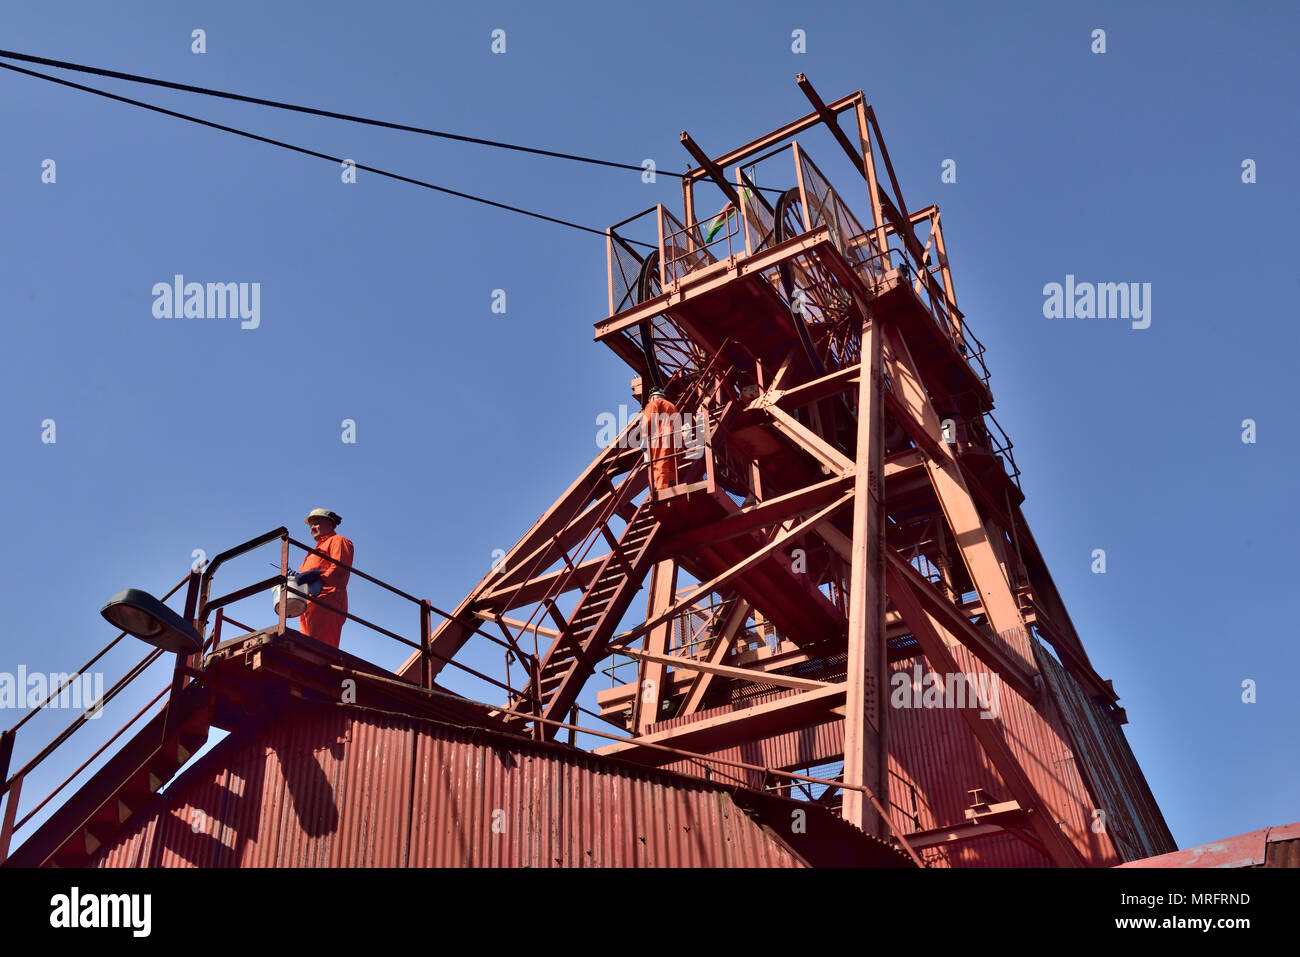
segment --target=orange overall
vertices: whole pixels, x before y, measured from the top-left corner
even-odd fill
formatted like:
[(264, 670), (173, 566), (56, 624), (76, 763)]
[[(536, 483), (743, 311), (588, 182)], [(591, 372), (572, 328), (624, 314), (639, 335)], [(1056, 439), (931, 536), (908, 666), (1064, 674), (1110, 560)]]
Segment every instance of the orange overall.
[(673, 445), (680, 445), (680, 418), (676, 406), (664, 397), (655, 396), (643, 407), (644, 427), (650, 438), (652, 476), (654, 489), (667, 489), (676, 484), (676, 454), (681, 451)]
[[(306, 610), (300, 615), (298, 630), (308, 636), (336, 648), (339, 647), (341, 630), (348, 607), (346, 585), (350, 576), (349, 570), (315, 554), (308, 554), (300, 567), (300, 571), (319, 569), (321, 573), (322, 590), (315, 598), (336, 611), (310, 601)], [(353, 544), (351, 540), (336, 533), (315, 543), (316, 549), (349, 566), (353, 565)]]

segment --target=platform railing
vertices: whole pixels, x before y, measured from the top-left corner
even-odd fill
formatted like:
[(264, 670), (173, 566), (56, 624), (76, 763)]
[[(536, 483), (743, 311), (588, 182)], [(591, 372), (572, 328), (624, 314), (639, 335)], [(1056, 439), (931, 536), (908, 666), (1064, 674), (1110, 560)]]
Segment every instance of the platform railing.
[[(173, 695), (198, 673), (190, 663), (202, 664), (202, 654), (215, 648), (227, 622), (249, 633), (260, 630), (229, 617), (226, 606), (288, 583), (290, 546), (319, 556), (417, 606), (419, 643), (350, 612), (345, 618), (421, 652), (421, 687), (432, 688), (430, 661), (438, 659), (505, 692), (508, 700), (517, 693), (510, 683), (508, 661), (504, 683), (455, 659), (442, 659), (429, 649), (433, 616), (452, 617), (427, 600), (416, 597), (360, 569), (341, 562), (307, 544), (293, 539), (284, 526), (270, 530), (214, 557), (201, 572), (191, 571), (159, 599), (164, 603), (188, 584), (183, 619), (194, 626), (203, 641), (202, 651), (195, 657), (178, 656), (172, 679), (85, 760), (20, 818), (17, 814), (24, 782), (48, 759), (60, 750), (85, 723), (98, 714), (166, 654), (161, 648), (150, 648), (128, 671), (12, 775), (8, 773), (20, 729), (129, 634), (123, 630), (7, 730), (0, 732), (0, 862), (6, 859), (13, 836), (160, 702), (169, 704)], [(209, 597), (215, 574), (227, 561), (278, 541), (281, 555), (279, 573), (213, 598)], [(470, 629), (527, 662), (532, 656), (477, 627)], [(283, 634), (287, 626), (285, 601), (279, 602), (277, 630)], [(305, 598), (330, 609), (330, 604), (299, 592)], [(216, 613), (211, 638), (207, 636), (209, 617)]]
[[(75, 779), (170, 690), (170, 682), (76, 769), (20, 818), (17, 814), (24, 781), (52, 755), (66, 744), (78, 730), (95, 717), (165, 653), (160, 649), (152, 648), (132, 666), (97, 700), (91, 703), (11, 776), (9, 770), (19, 730), (38, 713), (63, 693), (129, 634), (121, 631), (38, 704), (31, 708), (10, 728), (0, 733), (0, 798), (3, 802), (3, 815), (0, 819), (0, 862), (6, 860), (13, 835), (19, 831), (56, 796)], [(187, 609), (191, 614), (198, 576), (192, 573), (187, 575), (161, 597), (164, 602), (188, 584)]]
[[(516, 693), (508, 681), (502, 682), (454, 659), (446, 659), (433, 653), (430, 647), (433, 615), (450, 620), (451, 614), (432, 604), (356, 567), (340, 561), (308, 544), (295, 540), (283, 526), (269, 531), (216, 556), (204, 570), (197, 615), (202, 636), (206, 631), (208, 615), (236, 602), (281, 585), (289, 585), (289, 550), (291, 546), (320, 557), (363, 580), (370, 582), (417, 607), (420, 642), (414, 641), (351, 612), (341, 612), (327, 602), (299, 591), (302, 598), (345, 617), (376, 633), (419, 651), (421, 656), (421, 687), (432, 687), (430, 663), (434, 658), (512, 695)], [(216, 598), (209, 597), (214, 574), (229, 559), (246, 554), (277, 540), (280, 544), (280, 573), (250, 585), (241, 587)], [(504, 641), (476, 626), (471, 626), (470, 631), (526, 660), (530, 657), (516, 645)], [(282, 633), (287, 629), (287, 601), (277, 603), (277, 630)]]

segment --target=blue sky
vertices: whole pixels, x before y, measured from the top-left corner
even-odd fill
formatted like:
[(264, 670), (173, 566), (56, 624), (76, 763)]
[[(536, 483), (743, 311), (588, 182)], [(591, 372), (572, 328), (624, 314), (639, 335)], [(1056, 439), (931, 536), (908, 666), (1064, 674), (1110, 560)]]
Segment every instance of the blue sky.
[[(1300, 87), (1292, 42), (1300, 18), (1290, 4), (929, 5), (825, 3), (812, 12), (764, 1), (692, 5), (688, 14), (660, 6), (482, 4), (469, 11), (422, 4), (175, 3), (7, 5), (0, 13), (0, 47), (402, 122), (676, 170), (691, 165), (677, 138), (684, 129), (715, 155), (807, 112), (793, 76), (804, 71), (828, 101), (861, 88), (875, 108), (910, 207), (939, 203), (960, 306), (986, 349), (999, 420), (1015, 442), (1030, 523), (1097, 671), (1113, 680), (1131, 720), (1125, 731), (1180, 847), (1300, 818), (1294, 591), (1297, 458), (1290, 424), (1298, 340), (1294, 319), (1297, 126), (1285, 92)], [(366, 174), (344, 186), (337, 166), (6, 72), (0, 75), (0, 304), (5, 320), (0, 416), (9, 542), (0, 559), (5, 605), (0, 670), (70, 670), (112, 636), (96, 612), (107, 596), (130, 585), (161, 593), (183, 577), (195, 548), (212, 554), (283, 523), (306, 539), (302, 516), (317, 504), (341, 512), (360, 568), (451, 608), (593, 457), (597, 415), (629, 402), (629, 369), (590, 337), (607, 310), (603, 240)], [(525, 156), (101, 80), (72, 79), (601, 229), (659, 201), (681, 207), (676, 181)], [(1070, 274), (1082, 281), (1151, 283), (1152, 325), (1043, 317), (1043, 287)], [(260, 282), (260, 322), (155, 319), (151, 288), (179, 273), (194, 281)], [(862, 191), (825, 135), (806, 139), (811, 154), (866, 220)], [(416, 636), (413, 613), (355, 586), (352, 610)], [(348, 625), (343, 647), (393, 666), (405, 655)], [(230, 569), (227, 584), (264, 576), (271, 552)], [(506, 30), (506, 54), (492, 55), (490, 32)], [(193, 29), (205, 29), (207, 53), (191, 53)], [(340, 441), (342, 420), (356, 421), (356, 444)], [(957, 182), (939, 181), (944, 159), (956, 161)], [(806, 31), (807, 53), (791, 52), (793, 30)], [(56, 183), (41, 182), (42, 160), (56, 161)], [(1107, 554), (1105, 575), (1090, 572), (1095, 548)], [(56, 443), (41, 442), (43, 419), (56, 421)], [(491, 311), (495, 289), (506, 290), (506, 315)], [(1096, 28), (1106, 30), (1106, 53), (1090, 52)], [(1242, 443), (1245, 418), (1256, 420), (1257, 442)], [(1241, 182), (1246, 158), (1257, 163), (1257, 183)], [(1244, 680), (1257, 682), (1257, 702), (1242, 703)]]

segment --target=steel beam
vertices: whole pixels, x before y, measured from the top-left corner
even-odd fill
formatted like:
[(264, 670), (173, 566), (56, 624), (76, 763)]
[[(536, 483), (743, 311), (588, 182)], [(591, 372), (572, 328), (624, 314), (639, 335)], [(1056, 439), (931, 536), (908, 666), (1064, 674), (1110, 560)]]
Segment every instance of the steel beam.
[(831, 682), (774, 674), (761, 671), (715, 664), (704, 659), (692, 658), (648, 652), (635, 649), (623, 649), (620, 653), (646, 661), (676, 668), (709, 673), (718, 676), (754, 683), (768, 684), (801, 690), (815, 690), (835, 686)]
[[(884, 715), (886, 644), (884, 632), (883, 552), (884, 548), (883, 461), (882, 330), (878, 324), (867, 320), (863, 325), (858, 406), (858, 422), (851, 564), (848, 590), (850, 605), (847, 640), (848, 648), (844, 753), (844, 782), (850, 786), (868, 788), (884, 804), (888, 804)], [(887, 822), (875, 819), (861, 790), (845, 790), (843, 818), (868, 833), (884, 838)]]
[(646, 744), (657, 744), (703, 753), (720, 750), (773, 733), (843, 714), (845, 686), (841, 684), (787, 697), (645, 735), (635, 741), (621, 742), (596, 749), (595, 753), (651, 764), (660, 764), (673, 761), (675, 756), (639, 746)]
[(994, 628), (1002, 637), (1017, 631), (1023, 638), (1026, 646), (1014, 648), (1016, 654), (1024, 659), (1028, 667), (1036, 670), (1027, 643), (1027, 633), (1014, 592), (1005, 569), (1005, 559), (999, 552), (995, 536), (990, 533), (976, 508), (950, 444), (937, 440), (940, 433), (939, 418), (918, 376), (905, 342), (891, 329), (887, 333), (893, 356), (887, 364), (894, 384), (894, 394), (908, 418), (920, 423), (925, 433), (935, 441), (938, 458), (927, 456), (925, 462), (938, 501), (954, 537), (955, 544)]
[(662, 547), (662, 554), (673, 555), (691, 551), (705, 545), (710, 545), (733, 538), (763, 527), (805, 514), (846, 493), (852, 484), (852, 476), (840, 476), (752, 505), (711, 524), (676, 536), (666, 541)]
[[(662, 658), (666, 655), (673, 624), (671, 620), (666, 620), (646, 634), (644, 654), (629, 649), (624, 652), (641, 658), (638, 680), (638, 693), (634, 700), (633, 726), (638, 733), (643, 733), (660, 719), (661, 707), (664, 697), (663, 685), (666, 671)], [(677, 564), (669, 559), (658, 563), (652, 568), (646, 619), (654, 618), (671, 605), (676, 592)]]

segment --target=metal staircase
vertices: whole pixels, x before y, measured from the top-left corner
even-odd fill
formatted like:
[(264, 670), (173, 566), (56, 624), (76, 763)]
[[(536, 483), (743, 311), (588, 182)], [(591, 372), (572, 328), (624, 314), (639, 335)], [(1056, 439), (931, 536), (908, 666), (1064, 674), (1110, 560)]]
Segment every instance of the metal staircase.
[[(567, 621), (551, 599), (547, 599), (549, 613), (561, 626), (559, 635), (543, 658), (538, 671), (519, 697), (518, 706), (532, 708), (544, 718), (561, 721), (573, 703), (609, 639), (628, 608), (650, 566), (653, 547), (661, 528), (653, 513), (653, 499), (647, 499), (637, 509), (621, 535), (615, 540), (607, 525), (600, 530), (611, 546), (591, 586), (582, 595)], [(541, 735), (554, 737), (555, 726), (543, 726)]]

